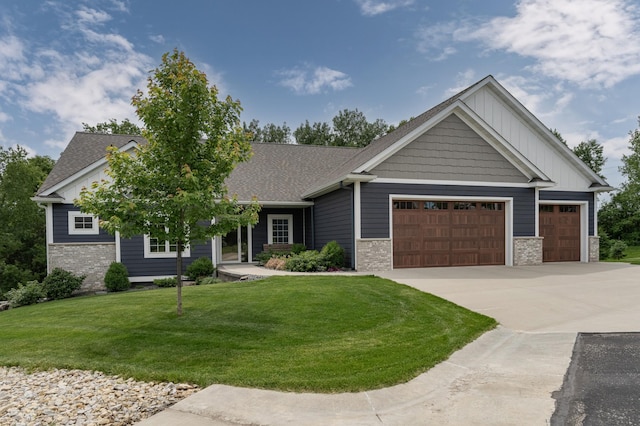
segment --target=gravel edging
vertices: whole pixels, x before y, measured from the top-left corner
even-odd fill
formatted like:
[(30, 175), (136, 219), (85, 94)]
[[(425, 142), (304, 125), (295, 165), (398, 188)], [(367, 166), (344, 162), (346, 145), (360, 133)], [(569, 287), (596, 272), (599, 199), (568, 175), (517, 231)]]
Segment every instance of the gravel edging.
[(196, 385), (185, 384), (142, 382), (92, 371), (58, 369), (29, 373), (19, 367), (0, 367), (0, 425), (27, 425), (31, 426), (70, 425), (94, 426), (101, 425), (130, 425), (153, 415), (163, 410), (199, 390)]

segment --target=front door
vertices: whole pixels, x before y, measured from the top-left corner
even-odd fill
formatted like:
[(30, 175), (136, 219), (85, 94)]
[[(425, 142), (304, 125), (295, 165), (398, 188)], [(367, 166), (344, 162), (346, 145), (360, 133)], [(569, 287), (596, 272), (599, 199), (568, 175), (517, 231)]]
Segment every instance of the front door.
[(220, 243), (219, 250), (219, 259), (221, 263), (229, 263), (248, 262), (248, 227), (239, 227), (235, 230), (230, 232), (219, 239)]

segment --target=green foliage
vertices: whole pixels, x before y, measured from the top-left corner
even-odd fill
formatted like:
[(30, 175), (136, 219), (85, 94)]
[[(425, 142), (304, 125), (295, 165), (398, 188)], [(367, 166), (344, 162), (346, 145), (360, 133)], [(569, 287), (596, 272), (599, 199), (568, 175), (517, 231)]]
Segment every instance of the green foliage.
[(86, 123), (82, 123), (83, 129), (85, 132), (94, 133), (116, 134), (129, 135), (142, 135), (142, 129), (127, 118), (120, 123), (118, 123), (116, 119), (110, 119), (106, 122), (97, 123), (94, 127)]
[(155, 285), (162, 288), (172, 287), (176, 287), (177, 285), (177, 278), (175, 277), (168, 277), (166, 278), (159, 278), (154, 280), (153, 283)]
[(325, 264), (326, 268), (331, 269), (340, 268), (344, 266), (344, 249), (335, 241), (330, 241), (321, 250), (320, 254)]
[(42, 287), (46, 298), (54, 300), (61, 299), (70, 297), (74, 291), (79, 290), (85, 277), (86, 276), (77, 276), (70, 272), (57, 267), (43, 280)]
[(611, 244), (609, 251), (609, 257), (616, 260), (619, 260), (625, 257), (625, 252), (628, 248), (627, 244), (623, 241), (619, 240), (614, 240)]
[(125, 265), (119, 262), (112, 262), (109, 267), (105, 275), (104, 280), (105, 286), (107, 290), (112, 292), (123, 291), (130, 289), (131, 284), (128, 277), (129, 276), (128, 271)]
[(199, 282), (199, 285), (204, 285), (217, 284), (221, 282), (221, 280), (217, 278), (210, 276), (202, 278)]
[(254, 119), (249, 124), (243, 123), (243, 130), (248, 134), (250, 139), (252, 142), (267, 143), (275, 143), (286, 144), (291, 143), (291, 129), (287, 126), (286, 122), (281, 126), (270, 123), (261, 128), (258, 120)]
[(606, 159), (603, 154), (603, 146), (598, 143), (596, 139), (590, 139), (590, 140), (581, 142), (573, 148), (573, 152), (588, 166), (597, 174), (603, 179), (602, 170), (606, 161)]
[(332, 120), (332, 126), (323, 122), (316, 122), (310, 125), (308, 119), (293, 132), (296, 143), (310, 145), (340, 146), (353, 147), (362, 147), (366, 146), (376, 139), (388, 133), (391, 129), (383, 119), (377, 119), (372, 122), (367, 121), (365, 115), (357, 109), (353, 110), (344, 109), (337, 114)]
[(316, 122), (310, 125), (307, 119), (305, 123), (300, 125), (293, 133), (295, 139), (297, 144), (312, 145), (319, 145), (328, 146), (332, 145), (333, 137), (331, 127), (329, 124), (322, 122)]
[(214, 273), (215, 269), (212, 262), (209, 258), (205, 257), (200, 257), (192, 262), (186, 269), (186, 273), (190, 280), (198, 281), (201, 278), (210, 276)]
[(178, 277), (177, 312), (182, 313), (181, 283), (182, 265), (182, 248), (192, 243), (205, 240), (257, 222), (260, 207), (256, 199), (248, 205), (240, 205), (235, 198), (228, 198), (225, 182), (238, 163), (247, 161), (251, 154), (251, 145), (240, 124), (241, 104), (229, 97), (219, 101), (217, 87), (208, 85), (207, 77), (181, 52), (175, 50), (162, 56), (162, 63), (149, 77), (146, 92), (139, 90), (132, 100), (138, 116), (145, 124), (143, 135), (149, 143), (139, 147), (135, 155), (112, 148), (107, 154), (109, 180), (94, 183), (91, 188), (84, 188), (76, 202), (84, 212), (93, 214), (101, 218), (101, 227), (112, 233), (119, 231), (123, 237), (145, 234), (163, 241), (173, 241), (177, 244), (176, 273)]
[(5, 149), (0, 145), (0, 291), (6, 291), (17, 286), (21, 282), (33, 279), (41, 280), (46, 274), (45, 213), (31, 198), (54, 166), (53, 160), (48, 157), (36, 156), (28, 159), (27, 151), (20, 147)]
[(12, 308), (29, 305), (37, 303), (41, 299), (45, 297), (45, 292), (42, 285), (36, 281), (30, 281), (28, 282), (19, 284), (17, 288), (13, 288), (6, 293), (7, 300), (9, 301)]
[(297, 272), (321, 272), (326, 271), (326, 263), (321, 253), (315, 250), (307, 250), (297, 255), (294, 255), (287, 259), (285, 265), (286, 270)]
[(257, 254), (253, 256), (253, 260), (254, 260), (261, 266), (265, 266), (268, 261), (272, 258), (277, 257), (283, 257), (288, 256), (291, 252), (283, 251), (267, 250)]
[(291, 250), (291, 254), (298, 254), (306, 250), (306, 246), (304, 244), (298, 243), (296, 243), (292, 245)]
[(612, 242), (607, 233), (600, 228), (598, 232), (599, 234), (599, 260), (603, 260), (607, 259), (609, 255)]

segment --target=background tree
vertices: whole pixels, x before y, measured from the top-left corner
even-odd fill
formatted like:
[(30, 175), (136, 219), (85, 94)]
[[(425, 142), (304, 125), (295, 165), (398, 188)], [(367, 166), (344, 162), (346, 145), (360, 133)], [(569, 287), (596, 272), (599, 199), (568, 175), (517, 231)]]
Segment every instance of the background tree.
[(83, 131), (91, 133), (119, 134), (128, 135), (142, 135), (142, 129), (128, 119), (125, 119), (119, 124), (116, 119), (108, 119), (110, 121), (98, 123), (93, 127), (86, 123), (82, 123)]
[(159, 241), (168, 241), (176, 246), (177, 314), (182, 315), (182, 251), (187, 245), (219, 235), (223, 235), (240, 226), (256, 223), (259, 207), (256, 201), (248, 206), (240, 206), (234, 198), (228, 198), (224, 182), (238, 163), (249, 159), (251, 147), (246, 134), (240, 125), (240, 103), (229, 98), (218, 100), (216, 86), (209, 87), (207, 79), (182, 52), (175, 51), (163, 55), (161, 64), (148, 79), (148, 94), (139, 90), (132, 100), (138, 115), (145, 125), (143, 135), (149, 143), (138, 148), (134, 156), (111, 148), (107, 154), (109, 182), (94, 183), (91, 189), (84, 189), (76, 201), (83, 211), (99, 216), (101, 227), (112, 233), (118, 230), (123, 237), (145, 234)]
[(573, 152), (587, 165), (597, 174), (604, 179), (602, 172), (606, 159), (603, 154), (603, 146), (598, 143), (596, 139), (590, 139), (587, 141), (583, 141), (573, 148)]
[(323, 145), (325, 146), (332, 145), (333, 136), (331, 128), (327, 123), (321, 122), (316, 122), (310, 125), (308, 120), (305, 120), (305, 123), (299, 126), (293, 133), (296, 143), (308, 145)]
[(249, 139), (251, 142), (266, 143), (275, 143), (286, 144), (291, 143), (291, 130), (285, 122), (280, 126), (270, 123), (261, 128), (258, 120), (254, 119), (249, 124), (243, 123), (243, 128), (245, 132), (249, 134)]
[(19, 147), (6, 149), (0, 147), (0, 225), (0, 284), (0, 293), (3, 293), (23, 282), (34, 279), (41, 280), (46, 274), (45, 212), (31, 198), (54, 166), (54, 161), (50, 158), (42, 155), (28, 158), (26, 150)]
[(637, 121), (639, 128), (629, 132), (629, 148), (631, 153), (622, 157), (622, 165), (619, 170), (626, 179), (618, 191), (612, 196), (610, 201), (603, 204), (598, 214), (600, 228), (612, 239), (624, 240), (628, 245), (640, 245), (640, 116)]
[(345, 146), (362, 147), (366, 146), (378, 137), (386, 134), (388, 127), (383, 119), (378, 119), (371, 123), (368, 122), (364, 114), (356, 109), (356, 110), (343, 109), (332, 119), (334, 136), (332, 143), (335, 146)]

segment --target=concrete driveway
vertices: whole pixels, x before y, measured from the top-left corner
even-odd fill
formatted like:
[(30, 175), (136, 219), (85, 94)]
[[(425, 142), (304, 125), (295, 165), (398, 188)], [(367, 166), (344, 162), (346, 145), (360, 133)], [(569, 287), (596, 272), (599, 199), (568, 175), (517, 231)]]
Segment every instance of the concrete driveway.
[(502, 325), (481, 337), (426, 373), (405, 384), (368, 392), (341, 394), (297, 394), (213, 385), (140, 424), (147, 425), (430, 425), (547, 425), (556, 405), (551, 393), (560, 389), (568, 367), (577, 331), (637, 331), (640, 326), (640, 267), (623, 264), (597, 264), (561, 263), (527, 267), (479, 267), (396, 270), (379, 275), (439, 296), (497, 319)]

